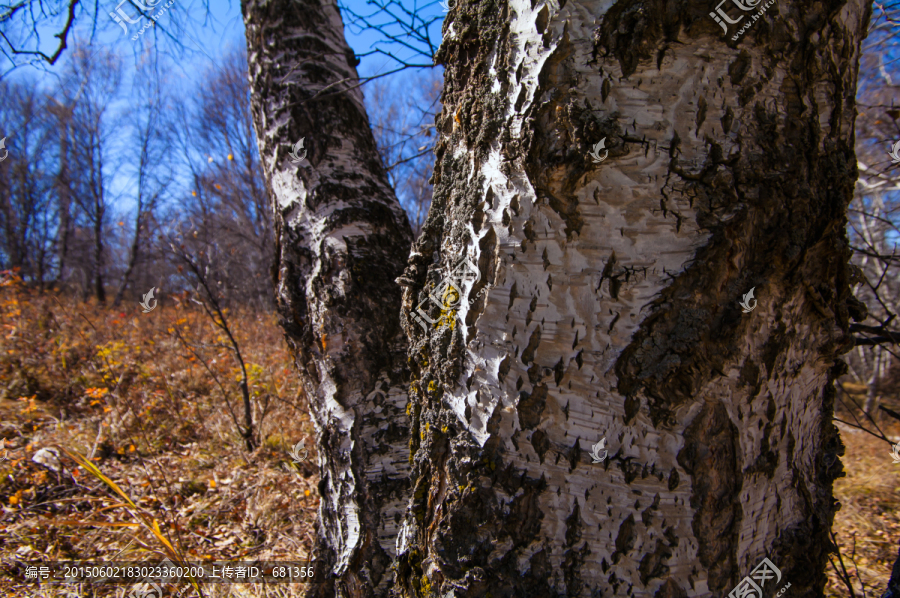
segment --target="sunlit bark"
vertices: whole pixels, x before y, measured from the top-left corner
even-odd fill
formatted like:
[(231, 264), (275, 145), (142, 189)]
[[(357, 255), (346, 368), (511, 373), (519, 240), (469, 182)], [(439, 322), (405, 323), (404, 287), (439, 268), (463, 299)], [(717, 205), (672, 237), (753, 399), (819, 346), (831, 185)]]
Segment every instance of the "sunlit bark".
[[(773, 4), (735, 44), (708, 15), (714, 5), (658, 2), (522, 2), (461, 2), (449, 15), (439, 58), (446, 70), (432, 210), (405, 274), (404, 315), (410, 342), (412, 438), (415, 447), (412, 506), (400, 535), (399, 585), (404, 596), (724, 596), (766, 556), (777, 565), (793, 596), (821, 595), (833, 513), (832, 480), (840, 474), (840, 442), (832, 422), (833, 380), (844, 367), (838, 356), (848, 349), (848, 249), (843, 227), (856, 173), (853, 130), (859, 45), (868, 19), (867, 3), (859, 1), (819, 5)], [(454, 305), (428, 297), (465, 258), (478, 265), (480, 279), (462, 284), (461, 323), (445, 325)], [(605, 437), (609, 457), (593, 464), (589, 448)], [(753, 288), (759, 305), (745, 314), (738, 303)], [(602, 139), (609, 154), (598, 164), (588, 155)]]
[[(410, 225), (390, 186), (374, 142), (359, 89), (354, 56), (345, 41), (340, 16), (333, 1), (245, 0), (243, 4), (252, 92), (252, 106), (262, 162), (275, 214), (276, 254), (275, 270), (276, 298), (284, 329), (302, 376), (317, 431), (320, 472), (319, 544), (316, 550), (317, 572), (328, 571), (327, 582), (310, 586), (310, 596), (386, 596), (393, 577), (391, 566), (398, 526), (407, 501), (409, 465), (406, 383), (406, 340), (399, 323), (400, 289), (395, 280), (403, 271), (411, 240)], [(302, 138), (303, 147), (290, 152)]]

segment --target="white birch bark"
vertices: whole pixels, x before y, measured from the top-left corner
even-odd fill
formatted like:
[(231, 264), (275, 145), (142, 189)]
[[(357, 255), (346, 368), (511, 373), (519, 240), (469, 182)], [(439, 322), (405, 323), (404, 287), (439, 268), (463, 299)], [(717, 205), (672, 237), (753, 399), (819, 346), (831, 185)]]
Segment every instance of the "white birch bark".
[[(834, 505), (830, 484), (840, 473), (840, 442), (832, 422), (833, 385), (848, 344), (848, 250), (843, 230), (855, 176), (853, 121), (859, 46), (869, 15), (862, 0), (824, 6), (774, 4), (736, 45), (707, 14), (715, 6), (636, 1), (463, 2), (448, 15), (439, 57), (446, 70), (432, 209), (404, 277), (404, 317), (410, 344), (413, 465), (413, 503), (400, 535), (399, 589), (403, 596), (479, 597), (489, 596), (724, 596), (766, 556), (780, 568), (793, 596), (821, 595)], [(480, 280), (462, 285), (461, 325), (442, 326), (453, 305), (429, 305), (428, 295), (466, 258), (478, 265)], [(594, 465), (587, 451), (604, 437), (610, 456)], [(737, 302), (753, 287), (759, 307), (745, 315)], [(604, 137), (609, 156), (597, 165), (587, 154)], [(429, 325), (425, 333), (414, 315), (421, 304)]]
[[(352, 53), (345, 40), (340, 16), (333, 0), (246, 0), (242, 7), (245, 20), (255, 126), (276, 222), (276, 297), (285, 332), (301, 374), (316, 428), (321, 479), (316, 577), (325, 574), (326, 582), (309, 586), (309, 596), (369, 597), (386, 596), (391, 583), (396, 534), (407, 500), (409, 461), (405, 353), (407, 344), (399, 322), (400, 288), (394, 280), (402, 273), (411, 240), (410, 224), (390, 187), (370, 129)], [(292, 162), (291, 150), (302, 137), (305, 144), (293, 155), (305, 157), (298, 163)]]

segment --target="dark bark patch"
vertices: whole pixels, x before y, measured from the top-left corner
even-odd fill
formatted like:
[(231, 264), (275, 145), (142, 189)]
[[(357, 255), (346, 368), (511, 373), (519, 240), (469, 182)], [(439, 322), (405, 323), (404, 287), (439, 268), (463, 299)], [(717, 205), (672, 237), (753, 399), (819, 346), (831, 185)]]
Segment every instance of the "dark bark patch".
[(656, 53), (658, 43), (662, 37), (665, 21), (671, 18), (671, 11), (666, 11), (666, 4), (660, 0), (650, 0), (642, 2), (632, 1), (620, 1), (613, 4), (604, 16), (601, 26), (594, 33), (595, 52), (601, 48), (608, 54), (614, 55), (619, 62), (624, 77), (628, 77), (637, 70), (638, 63), (643, 60), (650, 60)]
[(565, 535), (566, 539), (566, 547), (569, 548), (573, 547), (577, 542), (581, 540), (582, 534), (583, 522), (580, 515), (580, 508), (577, 498), (574, 502), (573, 509), (566, 521), (566, 531)]
[(573, 196), (548, 194), (548, 204), (559, 216), (565, 223), (565, 232), (567, 236), (567, 240), (572, 240), (580, 233), (585, 221), (579, 212), (577, 199)]
[(541, 423), (541, 418), (546, 402), (548, 394), (548, 388), (544, 385), (537, 385), (530, 394), (524, 391), (520, 392), (517, 408), (519, 423), (523, 430), (528, 430), (536, 428)]
[(616, 264), (616, 255), (615, 251), (612, 251), (611, 255), (604, 266), (597, 289), (599, 291), (602, 286), (603, 281), (612, 277), (612, 271)]
[(627, 396), (624, 402), (624, 421), (628, 425), (639, 412), (641, 402), (638, 398), (631, 396)]
[(741, 387), (748, 385), (755, 387), (756, 392), (751, 393), (751, 397), (758, 395), (760, 380), (760, 371), (758, 367), (752, 359), (748, 357), (744, 362), (742, 366), (738, 381)]
[(641, 581), (645, 587), (651, 579), (660, 578), (668, 573), (669, 567), (665, 562), (672, 554), (672, 550), (665, 544), (656, 539), (655, 549), (651, 552), (646, 553), (641, 560), (638, 568)]
[(521, 357), (523, 364), (527, 366), (533, 361), (535, 353), (541, 339), (541, 330), (540, 326), (536, 326), (529, 339), (529, 341), (522, 353)]
[(701, 127), (706, 118), (707, 111), (708, 107), (706, 98), (704, 96), (700, 96), (698, 103), (698, 107), (696, 115), (695, 120), (696, 125), (695, 134), (699, 136), (700, 127)]
[(768, 442), (773, 429), (772, 424), (767, 424), (760, 442), (760, 453), (752, 464), (744, 470), (744, 475), (751, 474), (764, 474), (769, 480), (773, 479), (778, 464), (779, 458), (779, 454), (771, 450)]
[(721, 121), (724, 133), (726, 134), (730, 133), (732, 125), (734, 121), (734, 110), (729, 106), (726, 108)]
[(497, 255), (498, 248), (497, 241), (497, 236), (493, 228), (489, 228), (479, 241), (479, 248), (480, 252), (477, 265), (480, 277), (475, 283), (470, 291), (469, 300), (469, 309), (466, 316), (466, 324), (469, 328), (468, 335), (471, 339), (475, 334), (474, 325), (478, 317), (483, 311), (487, 301), (487, 287), (496, 283), (496, 269), (498, 264)]
[(637, 537), (635, 532), (636, 524), (633, 514), (630, 514), (622, 523), (619, 528), (615, 543), (616, 550), (612, 556), (613, 564), (618, 563), (621, 557), (627, 555), (634, 547)]
[(762, 352), (762, 361), (766, 368), (766, 376), (772, 376), (775, 371), (776, 361), (779, 355), (786, 351), (790, 344), (790, 340), (785, 336), (786, 328), (784, 323), (780, 322), (774, 331), (773, 330), (763, 347)]
[[(479, 203), (476, 206), (472, 216), (472, 223), (475, 234), (479, 234), (484, 223), (484, 213), (483, 204)], [(488, 189), (488, 196), (491, 192), (490, 186)]]
[(544, 456), (550, 447), (550, 442), (547, 435), (542, 430), (535, 430), (532, 434), (530, 439), (535, 452), (538, 454), (541, 464), (544, 460)]
[(563, 575), (566, 585), (566, 597), (575, 598), (582, 596), (582, 591), (585, 585), (580, 575), (590, 551), (586, 542), (580, 550), (570, 549), (565, 552), (562, 567)]
[(654, 598), (688, 598), (686, 591), (680, 586), (669, 576), (666, 581), (657, 591), (654, 596)]
[(539, 34), (543, 35), (546, 29), (549, 22), (549, 10), (547, 5), (544, 5), (538, 13), (535, 24), (537, 30)]
[(767, 398), (767, 402), (766, 415), (767, 420), (774, 423), (777, 412), (777, 408), (774, 399), (770, 393)]
[(746, 50), (742, 50), (728, 68), (731, 84), (735, 86), (739, 85), (749, 71), (751, 67), (752, 60), (750, 54)]
[(680, 481), (680, 477), (677, 469), (673, 468), (670, 473), (667, 486), (670, 491), (674, 491), (678, 486)]
[(580, 437), (575, 443), (569, 450), (567, 456), (570, 465), (569, 470), (571, 472), (575, 470), (580, 460), (582, 450), (580, 446)]
[(723, 593), (729, 589), (733, 580), (732, 574), (737, 568), (735, 552), (738, 545), (741, 508), (738, 498), (742, 484), (742, 479), (737, 461), (737, 430), (728, 417), (725, 407), (720, 403), (706, 403), (685, 432), (685, 445), (679, 453), (677, 459), (679, 463), (691, 476), (692, 485), (691, 506), (696, 512), (691, 525), (699, 544), (698, 555), (701, 563), (708, 571), (709, 588), (716, 593)]
[(522, 492), (509, 503), (509, 524), (507, 528), (515, 545), (526, 545), (538, 537), (544, 515), (539, 502), (540, 492), (546, 488), (546, 483), (540, 480), (526, 479), (522, 485)]
[(641, 472), (643, 468), (642, 464), (633, 461), (629, 459), (619, 463), (620, 469), (623, 473), (625, 483), (629, 484), (634, 481)]
[(653, 502), (642, 512), (641, 516), (642, 522), (645, 526), (645, 527), (649, 528), (652, 521), (652, 511), (657, 511), (660, 503), (660, 496), (657, 492), (654, 497)]
[(535, 596), (541, 595), (552, 596), (552, 588), (547, 584), (547, 580), (552, 577), (553, 568), (547, 551), (541, 549), (534, 554), (529, 560), (529, 569), (523, 577), (525, 582), (524, 586), (533, 589)]
[(498, 372), (498, 380), (502, 383), (505, 379), (509, 372), (511, 367), (511, 357), (508, 353), (503, 359), (499, 365)]
[(559, 386), (561, 382), (565, 372), (565, 367), (563, 363), (563, 359), (561, 357), (553, 369), (554, 375), (554, 379), (557, 386)]
[(617, 591), (619, 586), (622, 582), (616, 576), (615, 571), (607, 578), (607, 583), (613, 588), (614, 596)]

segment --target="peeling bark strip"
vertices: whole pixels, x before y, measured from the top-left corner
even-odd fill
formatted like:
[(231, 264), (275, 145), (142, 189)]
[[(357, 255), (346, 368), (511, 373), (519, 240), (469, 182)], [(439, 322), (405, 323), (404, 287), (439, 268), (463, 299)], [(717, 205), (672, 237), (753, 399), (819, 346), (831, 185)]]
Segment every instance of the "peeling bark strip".
[[(439, 59), (446, 69), (432, 208), (404, 276), (404, 327), (410, 337), (413, 499), (399, 539), (398, 589), (403, 597), (624, 596), (666, 598), (725, 595), (765, 556), (778, 565), (797, 596), (821, 595), (835, 501), (830, 487), (839, 474), (841, 445), (831, 419), (839, 356), (848, 348), (849, 254), (843, 227), (855, 177), (853, 122), (859, 46), (870, 12), (863, 0), (773, 5), (735, 47), (727, 45), (706, 4), (648, 1), (486, 0), (462, 3), (447, 17)], [(423, 331), (408, 315), (448, 266), (466, 257), (480, 266), (482, 288), (477, 302), (461, 301), (464, 328)], [(610, 457), (593, 465), (587, 449), (606, 436)], [(759, 304), (752, 314), (743, 315), (737, 301), (754, 286)], [(596, 165), (587, 154), (604, 137), (609, 156)]]
[[(410, 225), (389, 185), (365, 112), (352, 52), (346, 43), (338, 10), (331, 0), (245, 0), (242, 5), (247, 34), (253, 109), (259, 147), (276, 218), (276, 262), (274, 270), (278, 308), (287, 339), (301, 373), (317, 431), (320, 472), (319, 544), (314, 557), (333, 571), (326, 583), (310, 586), (310, 596), (370, 597), (386, 595), (392, 580), (391, 563), (399, 520), (408, 500), (408, 431), (405, 363), (406, 343), (399, 321), (400, 289), (394, 279), (402, 273), (411, 241)], [(304, 137), (307, 159), (296, 165), (289, 160), (291, 146)]]

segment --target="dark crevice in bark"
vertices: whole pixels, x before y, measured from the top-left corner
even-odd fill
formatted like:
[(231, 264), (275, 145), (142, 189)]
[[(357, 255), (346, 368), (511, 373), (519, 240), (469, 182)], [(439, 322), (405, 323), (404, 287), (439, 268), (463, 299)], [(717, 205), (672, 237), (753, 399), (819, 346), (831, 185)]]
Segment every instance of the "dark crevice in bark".
[(678, 462), (692, 478), (691, 506), (697, 511), (691, 526), (699, 543), (698, 555), (701, 563), (708, 572), (708, 585), (715, 593), (725, 593), (735, 584), (736, 552), (741, 514), (739, 495), (741, 484), (740, 468), (737, 462), (735, 442), (738, 430), (729, 420), (725, 407), (719, 403), (705, 405), (684, 433), (685, 445), (678, 455)]

